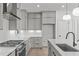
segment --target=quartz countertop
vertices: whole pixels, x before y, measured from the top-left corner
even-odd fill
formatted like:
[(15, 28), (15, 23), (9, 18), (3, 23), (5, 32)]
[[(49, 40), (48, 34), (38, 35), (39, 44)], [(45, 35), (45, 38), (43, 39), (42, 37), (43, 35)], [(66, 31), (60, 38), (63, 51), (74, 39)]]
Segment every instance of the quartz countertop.
[(11, 52), (15, 51), (16, 48), (22, 43), (26, 41), (27, 40), (23, 40), (21, 43), (14, 47), (0, 47), (0, 56), (6, 56), (10, 54)]
[[(55, 47), (56, 50), (63, 56), (79, 56), (79, 52), (65, 52), (55, 44), (59, 44), (57, 43), (55, 43), (53, 39), (48, 39), (48, 40), (51, 44), (54, 48)], [(62, 43), (60, 44), (64, 44), (66, 43)], [(78, 49), (77, 48), (77, 50), (78, 50)]]
[(17, 48), (15, 47), (0, 47), (0, 56), (6, 56), (12, 52)]

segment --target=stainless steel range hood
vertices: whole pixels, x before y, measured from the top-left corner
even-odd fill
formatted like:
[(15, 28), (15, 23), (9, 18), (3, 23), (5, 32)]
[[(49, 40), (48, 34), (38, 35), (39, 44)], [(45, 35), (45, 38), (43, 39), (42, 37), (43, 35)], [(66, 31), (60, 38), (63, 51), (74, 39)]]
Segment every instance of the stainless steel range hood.
[(16, 18), (17, 19), (21, 20), (21, 18), (14, 14), (10, 12), (5, 12), (3, 15), (3, 17), (9, 20), (10, 15), (11, 16)]
[(7, 3), (3, 3), (3, 17), (6, 19), (10, 20), (9, 17), (13, 17), (17, 19), (21, 20), (21, 18), (17, 16), (17, 4), (15, 3), (10, 3), (7, 7)]

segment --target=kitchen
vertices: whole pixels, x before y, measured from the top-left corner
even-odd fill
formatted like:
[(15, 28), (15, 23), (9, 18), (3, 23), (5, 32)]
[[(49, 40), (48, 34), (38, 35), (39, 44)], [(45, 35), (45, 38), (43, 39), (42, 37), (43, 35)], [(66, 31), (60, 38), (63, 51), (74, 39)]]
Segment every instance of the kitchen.
[(79, 14), (78, 9), (79, 11), (78, 4), (79, 3), (0, 3), (0, 56), (79, 56), (79, 36), (78, 38), (79, 34), (79, 29), (78, 24), (79, 26), (79, 22), (78, 18)]

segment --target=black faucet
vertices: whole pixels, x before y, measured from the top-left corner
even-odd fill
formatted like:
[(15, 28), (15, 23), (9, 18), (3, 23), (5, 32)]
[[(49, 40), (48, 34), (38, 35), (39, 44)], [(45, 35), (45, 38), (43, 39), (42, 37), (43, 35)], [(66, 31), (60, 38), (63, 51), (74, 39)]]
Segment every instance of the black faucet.
[(70, 34), (73, 34), (73, 46), (74, 48), (77, 44), (75, 42), (75, 34), (72, 32), (68, 32), (66, 36), (66, 40), (68, 36), (68, 34), (72, 33)]

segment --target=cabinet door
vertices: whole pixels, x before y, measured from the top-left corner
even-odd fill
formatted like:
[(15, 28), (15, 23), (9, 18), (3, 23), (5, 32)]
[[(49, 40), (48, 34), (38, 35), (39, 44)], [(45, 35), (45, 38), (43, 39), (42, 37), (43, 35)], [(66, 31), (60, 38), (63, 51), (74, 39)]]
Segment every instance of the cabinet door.
[(50, 12), (46, 11), (44, 12), (42, 12), (42, 18), (43, 22), (41, 23), (46, 24), (55, 24), (56, 22), (56, 11), (48, 11)]
[(36, 37), (34, 38), (32, 38), (30, 39), (31, 43), (31, 47), (36, 48), (37, 47), (38, 48), (42, 47), (42, 38)]
[(4, 4), (0, 3), (0, 30), (3, 30), (3, 20), (2, 22), (3, 16), (2, 17), (3, 14), (3, 5)]
[(55, 39), (55, 24), (51, 25), (45, 24), (47, 25), (43, 25), (43, 30), (42, 28), (43, 32), (42, 30), (43, 40), (43, 46), (48, 46), (47, 41), (49, 39)]
[[(17, 28), (17, 19), (15, 17), (11, 16), (9, 16), (9, 30), (16, 30)], [(16, 15), (17, 15), (16, 12), (17, 14), (17, 9), (16, 11), (17, 7), (17, 4), (16, 3), (12, 3), (11, 5), (11, 9), (10, 12), (11, 12)]]
[(28, 30), (41, 30), (42, 28), (42, 24), (41, 13), (28, 13), (28, 23), (27, 21)]

